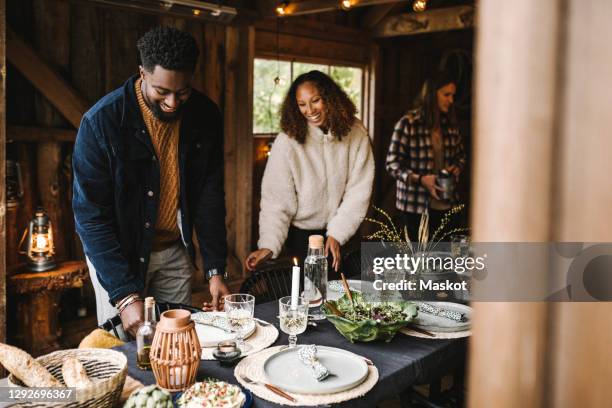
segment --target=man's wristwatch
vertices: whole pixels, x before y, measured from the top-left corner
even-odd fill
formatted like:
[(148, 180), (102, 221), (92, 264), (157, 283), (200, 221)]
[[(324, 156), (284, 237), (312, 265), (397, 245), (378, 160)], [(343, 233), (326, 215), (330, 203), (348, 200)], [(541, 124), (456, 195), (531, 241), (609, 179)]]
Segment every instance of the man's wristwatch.
[(225, 281), (227, 278), (227, 272), (224, 267), (223, 269), (217, 268), (213, 268), (206, 271), (205, 272), (205, 276), (207, 281), (208, 281), (214, 276), (221, 276)]

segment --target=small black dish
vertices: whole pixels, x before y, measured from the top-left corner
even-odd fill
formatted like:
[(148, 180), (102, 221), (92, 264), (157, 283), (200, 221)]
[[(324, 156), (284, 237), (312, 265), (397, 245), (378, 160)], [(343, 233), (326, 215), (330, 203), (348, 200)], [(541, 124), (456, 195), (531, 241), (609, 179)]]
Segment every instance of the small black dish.
[(232, 341), (224, 341), (219, 343), (212, 353), (214, 358), (219, 361), (222, 366), (232, 366), (238, 361), (241, 356), (241, 350), (237, 348), (236, 343)]

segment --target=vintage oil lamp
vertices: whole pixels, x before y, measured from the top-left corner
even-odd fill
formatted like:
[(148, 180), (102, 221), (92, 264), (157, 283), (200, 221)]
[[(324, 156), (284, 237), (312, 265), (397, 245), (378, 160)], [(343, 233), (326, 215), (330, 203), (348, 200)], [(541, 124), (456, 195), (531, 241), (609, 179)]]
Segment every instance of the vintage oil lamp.
[(25, 241), (28, 248), (20, 253), (27, 255), (27, 267), (32, 271), (41, 272), (53, 269), (57, 265), (53, 257), (54, 253), (53, 230), (51, 221), (45, 211), (42, 207), (38, 207), (35, 214), (34, 218), (30, 221), (28, 229), (24, 233), (20, 245), (20, 249)]

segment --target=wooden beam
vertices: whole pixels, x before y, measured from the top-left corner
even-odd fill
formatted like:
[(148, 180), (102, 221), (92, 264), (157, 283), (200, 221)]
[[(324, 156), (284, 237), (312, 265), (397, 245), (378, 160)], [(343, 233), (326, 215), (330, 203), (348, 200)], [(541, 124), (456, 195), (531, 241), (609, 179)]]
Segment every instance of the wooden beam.
[[(248, 8), (239, 8), (228, 3), (235, 3), (226, 1), (225, 4), (221, 4), (222, 14), (218, 15), (213, 15), (208, 9), (201, 9), (201, 14), (194, 14), (191, 7), (187, 7), (179, 4), (168, 9), (158, 6), (161, 2), (152, 1), (148, 4), (141, 2), (114, 0), (69, 0), (73, 3), (88, 2), (98, 7), (113, 10), (120, 10), (132, 13), (154, 15), (171, 18), (185, 19), (205, 23), (228, 24), (234, 21), (236, 16), (240, 15), (244, 18), (248, 18), (253, 19), (258, 17), (257, 13)], [(222, 3), (214, 0), (207, 3), (217, 4)]]
[[(563, 82), (559, 73), (558, 47), (559, 11), (562, 1), (534, 2), (530, 0), (516, 0), (511, 2), (479, 1), (476, 71), (473, 156), (472, 240), (478, 242), (549, 242), (551, 227), (559, 221), (552, 216), (551, 207), (555, 201), (552, 195), (553, 185), (560, 183), (553, 169), (558, 142), (555, 121), (559, 111), (557, 87)], [(494, 405), (501, 408), (512, 407), (536, 408), (550, 405), (543, 402), (546, 382), (552, 375), (545, 372), (548, 330), (552, 323), (546, 302), (474, 302), (473, 335), (470, 339), (469, 386), (467, 406), (478, 408)], [(539, 272), (528, 277), (534, 287), (545, 287), (549, 277), (549, 260), (535, 257), (529, 261)], [(502, 175), (493, 184), (489, 176), (494, 173)], [(497, 271), (489, 269), (489, 281), (496, 281), (491, 276)]]
[[(6, 73), (7, 72), (5, 55), (6, 53), (6, 9), (5, 0), (0, 0), (0, 105), (0, 248), (2, 248), (0, 259), (0, 342), (6, 342), (6, 256), (5, 252), (6, 244), (6, 237), (5, 216), (6, 212), (5, 193), (5, 151), (6, 147), (5, 143), (6, 131), (6, 101), (5, 97)], [(4, 370), (0, 370), (0, 375), (4, 374)]]
[(21, 126), (7, 126), (7, 143), (16, 142), (75, 142), (77, 132), (73, 129), (64, 129), (49, 127)]
[(230, 260), (229, 265), (240, 265), (251, 250), (252, 204), (253, 162), (252, 158), (253, 154), (253, 115), (253, 65), (255, 53), (255, 28), (251, 26), (227, 27), (226, 38), (226, 62), (225, 113), (225, 182), (227, 211), (228, 239), (230, 250)]
[(373, 37), (379, 38), (384, 37), (391, 37), (461, 29), (471, 28), (474, 27), (474, 20), (475, 10), (473, 6), (458, 6), (427, 11), (420, 13), (405, 13), (398, 15), (389, 16), (383, 19), (373, 31)]
[(361, 22), (362, 27), (368, 30), (370, 30), (376, 26), (381, 20), (387, 16), (396, 5), (397, 4), (392, 3), (376, 6), (371, 9), (362, 17)]
[(270, 32), (276, 34), (277, 24), (279, 33), (283, 34), (287, 34), (304, 38), (310, 38), (328, 41), (357, 44), (355, 43), (367, 44), (368, 36), (363, 30), (336, 24), (329, 23), (324, 21), (300, 19), (278, 19), (275, 17), (259, 20), (254, 23), (256, 30), (256, 35), (262, 31)]
[(16, 67), (34, 86), (37, 90), (41, 92), (74, 127), (78, 129), (81, 118), (88, 108), (89, 104), (52, 68), (40, 56), (15, 33), (8, 27), (6, 31), (7, 43), (6, 55), (10, 63)]
[(257, 55), (275, 57), (277, 53), (286, 57), (304, 60), (306, 58), (349, 63), (360, 65), (367, 63), (367, 48), (360, 44), (339, 43), (332, 41), (327, 41), (284, 34), (278, 36), (278, 50), (277, 47), (277, 38), (276, 34), (267, 31), (257, 32), (255, 40), (255, 47)]
[[(341, 10), (340, 3), (339, 1), (320, 0), (307, 0), (299, 2), (289, 2), (286, 8), (286, 13), (283, 17), (311, 14)], [(352, 8), (392, 3), (396, 3), (400, 0), (352, 0)], [(274, 15), (275, 11), (274, 6), (268, 10), (264, 10), (263, 16)], [(281, 2), (282, 1), (278, 1), (277, 4)]]

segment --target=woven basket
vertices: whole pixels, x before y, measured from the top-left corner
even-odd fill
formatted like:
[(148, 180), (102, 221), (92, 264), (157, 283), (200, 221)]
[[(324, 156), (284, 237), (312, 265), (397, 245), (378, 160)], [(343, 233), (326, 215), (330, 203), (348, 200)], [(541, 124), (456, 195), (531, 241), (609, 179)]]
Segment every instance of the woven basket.
[[(121, 394), (127, 373), (127, 358), (123, 353), (106, 349), (71, 349), (53, 352), (35, 359), (44, 366), (52, 375), (63, 383), (61, 368), (64, 360), (69, 357), (76, 357), (83, 365), (89, 378), (94, 382), (94, 386), (76, 390), (76, 401), (61, 404), (49, 402), (20, 402), (19, 406), (31, 408), (56, 407), (60, 406), (72, 408), (111, 408), (115, 406)], [(8, 378), (9, 386), (15, 386), (24, 387), (23, 383), (11, 374)]]

